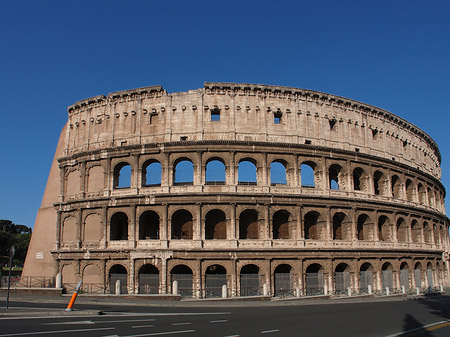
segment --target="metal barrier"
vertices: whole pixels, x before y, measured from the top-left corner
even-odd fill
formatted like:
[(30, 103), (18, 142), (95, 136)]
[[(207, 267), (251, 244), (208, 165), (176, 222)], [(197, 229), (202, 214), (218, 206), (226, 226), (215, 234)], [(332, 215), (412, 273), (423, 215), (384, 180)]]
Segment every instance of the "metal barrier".
[(99, 283), (83, 283), (82, 286), (81, 290), (78, 292), (81, 294), (83, 293), (91, 295), (105, 294), (105, 288), (103, 284)]
[(15, 287), (36, 288), (54, 288), (55, 286), (55, 278), (43, 277), (37, 277), (30, 276), (26, 277), (20, 277), (20, 280), (16, 283), (14, 285)]

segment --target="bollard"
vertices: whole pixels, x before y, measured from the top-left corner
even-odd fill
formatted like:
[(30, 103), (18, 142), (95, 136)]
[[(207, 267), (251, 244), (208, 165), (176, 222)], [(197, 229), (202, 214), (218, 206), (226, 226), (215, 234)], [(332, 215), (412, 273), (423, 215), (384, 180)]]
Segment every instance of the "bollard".
[(372, 293), (372, 286), (370, 285), (368, 285), (368, 294), (371, 295)]
[(326, 284), (324, 284), (324, 295), (328, 295), (328, 288)]
[(386, 295), (389, 296), (390, 295), (390, 291), (389, 287), (386, 287)]
[(115, 284), (115, 293), (116, 295), (120, 295), (121, 293), (121, 281), (119, 280), (117, 280)]
[(222, 288), (222, 298), (227, 298), (227, 285), (223, 285)]
[(441, 284), (439, 287), (440, 289), (441, 294), (443, 291), (443, 287)]
[(173, 281), (172, 290), (172, 294), (174, 295), (178, 295), (178, 281)]
[(352, 296), (352, 292), (351, 287), (348, 287), (347, 290), (349, 298), (350, 297)]
[(64, 310), (68, 311), (72, 311), (72, 308), (75, 301), (77, 297), (79, 289), (81, 288), (82, 281), (80, 280), (78, 283), (75, 291), (71, 298), (71, 299), (66, 309)]
[(420, 293), (420, 291), (418, 287), (416, 287), (416, 294), (419, 295)]
[(59, 288), (58, 289), (62, 288), (62, 274), (60, 273), (59, 272), (56, 276), (56, 283), (55, 288)]
[(401, 286), (402, 295), (403, 294), (405, 294), (405, 286)]
[(268, 296), (268, 287), (266, 283), (264, 283), (263, 288), (263, 294), (264, 296)]
[(298, 286), (296, 289), (296, 297), (301, 297), (301, 290)]

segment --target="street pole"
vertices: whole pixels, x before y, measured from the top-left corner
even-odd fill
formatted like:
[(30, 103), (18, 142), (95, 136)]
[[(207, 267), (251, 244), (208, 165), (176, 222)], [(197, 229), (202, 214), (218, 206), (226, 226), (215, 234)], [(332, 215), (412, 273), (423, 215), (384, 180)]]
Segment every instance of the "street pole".
[(9, 269), (8, 284), (7, 294), (6, 303), (6, 309), (8, 309), (9, 303), (10, 284), (11, 277), (12, 261), (13, 257), (15, 254), (15, 247), (13, 244), (10, 249)]

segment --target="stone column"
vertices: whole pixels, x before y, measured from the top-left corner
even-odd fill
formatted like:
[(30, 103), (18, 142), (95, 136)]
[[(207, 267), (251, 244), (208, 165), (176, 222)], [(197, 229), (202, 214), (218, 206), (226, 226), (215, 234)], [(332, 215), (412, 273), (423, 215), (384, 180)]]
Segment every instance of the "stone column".
[(201, 222), (202, 210), (202, 203), (196, 203), (196, 220), (194, 226), (193, 240), (197, 241), (201, 240), (202, 236), (202, 226)]
[(167, 248), (167, 243), (169, 238), (168, 221), (168, 204), (164, 203), (166, 204), (163, 204), (163, 211), (161, 225), (161, 235), (160, 233), (161, 245), (162, 247)]
[(235, 203), (231, 203), (230, 206), (230, 239), (232, 240), (236, 240), (239, 238), (238, 235), (239, 231), (237, 230), (236, 221), (236, 205)]
[(265, 210), (264, 229), (263, 233), (264, 237), (265, 240), (269, 240), (273, 239), (273, 234), (271, 226), (272, 222), (270, 218), (270, 206), (269, 204), (265, 204)]
[(333, 231), (331, 215), (331, 210), (329, 206), (327, 206), (326, 209), (326, 224), (327, 232), (326, 230), (327, 236), (325, 239), (325, 240), (329, 241), (333, 239)]
[(57, 215), (56, 240), (55, 248), (57, 251), (60, 247), (61, 245), (61, 230), (62, 232), (61, 223), (61, 216), (62, 212), (59, 210), (57, 211)]
[(102, 207), (102, 218), (104, 222), (103, 227), (103, 240), (104, 238), (103, 248), (107, 248), (108, 238), (108, 229), (107, 231), (108, 225), (108, 216), (107, 207)]
[(142, 170), (139, 164), (139, 155), (137, 154), (138, 155), (133, 155), (132, 175), (132, 177), (131, 188), (135, 188), (137, 195), (139, 192), (139, 188), (141, 187), (142, 183)]
[(79, 207), (79, 209), (77, 209), (77, 221), (76, 238), (76, 242), (77, 248), (81, 248), (81, 244), (82, 226), (83, 219), (82, 215), (82, 211)]
[(305, 237), (304, 233), (303, 220), (303, 206), (298, 206), (297, 211), (297, 233), (296, 238), (299, 240), (303, 240)]
[(83, 161), (80, 166), (80, 191), (83, 197), (85, 196), (86, 190), (86, 177), (87, 179), (86, 170), (86, 163), (87, 162)]
[(258, 181), (258, 185), (266, 186), (270, 186), (271, 184), (271, 178), (269, 177), (270, 167), (268, 167), (267, 158), (267, 153), (264, 153), (263, 157), (262, 170), (262, 179)]
[(357, 224), (356, 212), (356, 208), (352, 208), (351, 211), (352, 232), (352, 241), (356, 241), (360, 238), (358, 238)]
[(195, 164), (195, 171), (194, 182), (193, 180), (194, 185), (203, 185), (202, 176), (202, 153), (203, 152), (199, 151), (197, 153), (197, 161)]
[(131, 219), (129, 227), (129, 231), (130, 235), (129, 234), (129, 239), (131, 242), (131, 246), (134, 248), (136, 248), (136, 233), (137, 225), (136, 227), (137, 218), (136, 220), (137, 214), (136, 210), (137, 206), (135, 205), (130, 205), (131, 207)]
[(168, 291), (167, 284), (168, 275), (167, 272), (167, 261), (166, 257), (163, 256), (161, 259), (161, 284), (159, 293), (162, 294), (167, 294), (167, 289)]

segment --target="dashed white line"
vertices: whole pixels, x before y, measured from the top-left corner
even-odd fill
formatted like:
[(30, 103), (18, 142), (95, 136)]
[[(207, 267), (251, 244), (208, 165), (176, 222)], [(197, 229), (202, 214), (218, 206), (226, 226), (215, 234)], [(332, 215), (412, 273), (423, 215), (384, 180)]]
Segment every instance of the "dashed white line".
[(230, 335), (228, 336), (223, 336), (226, 337), (240, 337), (240, 335)]
[(172, 323), (171, 325), (175, 326), (186, 325), (190, 325), (193, 323), (187, 322), (182, 322), (178, 323)]
[(195, 332), (195, 330), (184, 330), (180, 331), (174, 331), (162, 332), (158, 332), (147, 334), (132, 335), (124, 336), (122, 337), (137, 337), (154, 336), (163, 335), (178, 334)]
[(228, 322), (228, 320), (215, 320), (211, 321), (208, 322), (212, 323), (217, 323)]
[(137, 322), (151, 322), (156, 320), (154, 319), (136, 319), (132, 320), (117, 320), (103, 321), (105, 320), (94, 321), (95, 324), (108, 323), (120, 323)]
[(275, 329), (273, 330), (261, 331), (261, 334), (272, 333), (281, 331), (279, 329)]
[(18, 336), (33, 335), (42, 335), (47, 334), (64, 333), (79, 332), (96, 331), (107, 330), (111, 330), (116, 329), (113, 327), (109, 327), (105, 328), (101, 328), (83, 329), (63, 330), (53, 331), (46, 331), (26, 332), (16, 333), (4, 334), (0, 335), (0, 337)]
[(131, 328), (145, 328), (154, 327), (154, 325), (142, 325), (138, 326), (131, 326)]

